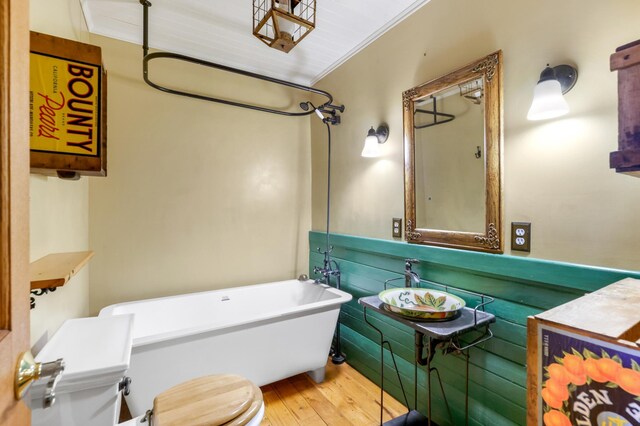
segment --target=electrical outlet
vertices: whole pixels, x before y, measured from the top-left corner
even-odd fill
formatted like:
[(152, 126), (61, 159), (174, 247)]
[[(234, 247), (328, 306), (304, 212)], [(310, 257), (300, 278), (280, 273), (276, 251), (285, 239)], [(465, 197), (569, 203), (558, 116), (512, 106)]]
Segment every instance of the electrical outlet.
[(402, 237), (402, 219), (400, 218), (393, 218), (392, 221), (392, 236), (398, 238)]
[(511, 222), (511, 250), (530, 252), (531, 232), (531, 223), (519, 222)]

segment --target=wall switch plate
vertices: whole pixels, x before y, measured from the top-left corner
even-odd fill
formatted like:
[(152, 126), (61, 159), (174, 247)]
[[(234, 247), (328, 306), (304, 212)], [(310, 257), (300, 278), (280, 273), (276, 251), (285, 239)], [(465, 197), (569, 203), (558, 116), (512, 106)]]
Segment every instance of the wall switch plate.
[(530, 252), (531, 230), (531, 223), (519, 222), (511, 222), (511, 249), (517, 251), (521, 251)]
[(394, 237), (401, 238), (402, 236), (402, 218), (393, 218), (392, 221), (392, 236)]

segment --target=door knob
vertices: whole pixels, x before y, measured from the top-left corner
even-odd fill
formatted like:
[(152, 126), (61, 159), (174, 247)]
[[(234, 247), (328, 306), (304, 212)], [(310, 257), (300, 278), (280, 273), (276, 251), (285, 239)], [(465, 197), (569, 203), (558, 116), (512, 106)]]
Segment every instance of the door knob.
[(47, 384), (43, 401), (43, 408), (50, 408), (55, 402), (55, 387), (60, 378), (65, 366), (64, 359), (59, 359), (53, 362), (43, 363), (39, 363), (35, 361), (33, 356), (29, 350), (20, 356), (16, 370), (14, 389), (16, 399), (22, 399), (33, 382), (41, 378), (50, 377)]

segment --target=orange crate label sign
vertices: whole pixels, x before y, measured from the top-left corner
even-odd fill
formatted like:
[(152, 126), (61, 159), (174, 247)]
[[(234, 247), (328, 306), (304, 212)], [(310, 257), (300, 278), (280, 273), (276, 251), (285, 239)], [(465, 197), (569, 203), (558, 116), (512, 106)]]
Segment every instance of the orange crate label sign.
[(96, 157), (100, 155), (100, 87), (101, 71), (100, 66), (82, 63), (37, 53), (30, 52), (30, 150), (60, 154), (70, 154)]
[(640, 351), (612, 344), (551, 327), (541, 325), (539, 329), (540, 343), (539, 367), (541, 380), (539, 389), (541, 413), (539, 423), (548, 426), (640, 426)]

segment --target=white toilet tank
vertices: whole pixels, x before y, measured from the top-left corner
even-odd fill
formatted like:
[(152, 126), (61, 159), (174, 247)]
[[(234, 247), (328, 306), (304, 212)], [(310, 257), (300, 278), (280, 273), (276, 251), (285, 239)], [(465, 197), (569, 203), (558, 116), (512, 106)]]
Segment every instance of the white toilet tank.
[(33, 426), (113, 426), (117, 423), (120, 406), (119, 382), (123, 379), (129, 366), (131, 350), (133, 315), (119, 315), (117, 316), (73, 319), (65, 322), (36, 357), (36, 361), (45, 363), (63, 358), (65, 362), (65, 369), (55, 389), (56, 399), (55, 404), (47, 409), (43, 409), (43, 399), (48, 378), (37, 381), (30, 389)]

